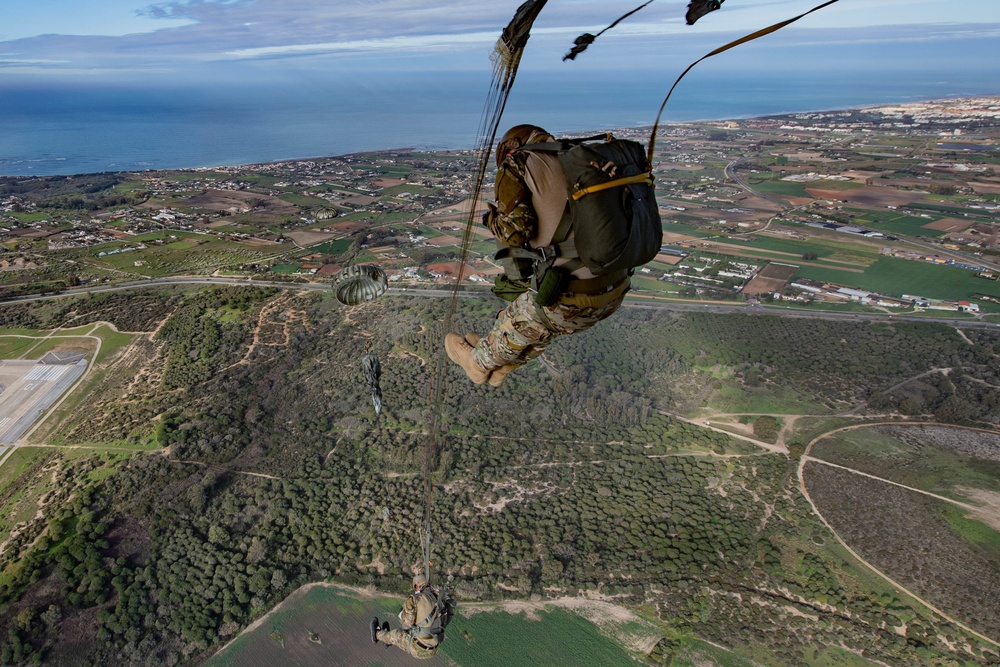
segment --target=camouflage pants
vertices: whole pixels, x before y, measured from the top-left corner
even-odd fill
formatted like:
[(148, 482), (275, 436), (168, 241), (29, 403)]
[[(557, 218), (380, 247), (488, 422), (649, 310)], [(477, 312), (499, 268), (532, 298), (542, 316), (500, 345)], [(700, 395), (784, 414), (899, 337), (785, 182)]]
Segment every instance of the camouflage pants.
[(377, 639), (389, 645), (397, 646), (414, 658), (421, 659), (427, 659), (435, 656), (438, 650), (437, 646), (428, 648), (423, 646), (412, 638), (406, 630), (397, 628), (387, 631), (379, 630), (377, 633)]
[(541, 355), (547, 345), (560, 335), (572, 334), (585, 330), (614, 313), (620, 306), (627, 290), (627, 283), (608, 304), (589, 306), (571, 302), (559, 302), (549, 307), (536, 307), (533, 293), (527, 292), (521, 295), (498, 314), (492, 330), (477, 344), (472, 353), (473, 358), (483, 367), (490, 370), (506, 365), (520, 366)]

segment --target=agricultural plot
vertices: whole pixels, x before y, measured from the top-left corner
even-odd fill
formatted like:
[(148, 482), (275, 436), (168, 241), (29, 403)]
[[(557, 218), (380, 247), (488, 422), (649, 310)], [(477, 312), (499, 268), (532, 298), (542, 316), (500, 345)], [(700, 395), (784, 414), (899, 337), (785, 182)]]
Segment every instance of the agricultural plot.
[[(977, 278), (973, 271), (952, 267), (888, 257), (882, 257), (861, 273), (805, 265), (801, 266), (796, 276), (816, 280), (833, 282), (886, 295), (916, 294), (933, 299), (959, 300), (972, 299), (974, 294), (979, 293), (1000, 298), (1000, 282)], [(989, 308), (988, 302), (982, 302), (981, 307)]]
[(770, 263), (757, 273), (743, 289), (744, 294), (765, 294), (782, 291), (796, 272), (799, 267), (782, 264)]
[(876, 211), (864, 209), (852, 209), (859, 216), (853, 221), (857, 225), (870, 227), (876, 230), (897, 234), (901, 234), (914, 236), (937, 237), (944, 235), (946, 231), (928, 226), (934, 224), (935, 219), (931, 219), (908, 215), (892, 211)]
[(349, 237), (326, 242), (311, 248), (312, 251), (332, 256), (336, 256), (341, 254), (350, 248), (353, 242)]
[(805, 485), (819, 512), (840, 536), (867, 561), (900, 584), (987, 637), (1000, 637), (1000, 599), (994, 593), (1000, 589), (1000, 534), (978, 521), (970, 519), (956, 506), (901, 487), (817, 462), (808, 462), (804, 471)]

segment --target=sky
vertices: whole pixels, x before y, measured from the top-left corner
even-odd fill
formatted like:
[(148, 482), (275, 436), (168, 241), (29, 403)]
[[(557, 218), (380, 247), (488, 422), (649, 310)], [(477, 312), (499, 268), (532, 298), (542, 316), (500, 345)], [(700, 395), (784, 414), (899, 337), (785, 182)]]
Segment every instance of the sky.
[[(520, 3), (516, 0), (172, 0), (151, 3), (143, 0), (0, 0), (0, 86), (19, 81), (65, 81), (88, 82), (142, 81), (149, 85), (179, 81), (223, 84), (261, 78), (325, 76), (334, 73), (357, 76), (381, 72), (480, 70), (487, 66), (489, 49)], [(832, 48), (846, 60), (872, 57), (874, 65), (932, 69), (967, 64), (1000, 72), (1000, 0), (840, 0), (781, 31), (781, 36), (764, 37), (773, 45), (743, 49), (726, 63), (731, 67), (806, 67), (816, 46)], [(668, 60), (675, 69), (735, 37), (805, 12), (821, 0), (725, 0), (721, 9), (702, 18), (693, 26), (684, 25), (685, 0), (656, 0), (606, 34), (580, 60), (579, 70), (662, 70)], [(583, 32), (595, 33), (642, 0), (549, 0), (536, 22), (522, 68), (529, 71), (556, 71), (573, 39)], [(939, 47), (944, 42), (974, 44), (967, 55)]]

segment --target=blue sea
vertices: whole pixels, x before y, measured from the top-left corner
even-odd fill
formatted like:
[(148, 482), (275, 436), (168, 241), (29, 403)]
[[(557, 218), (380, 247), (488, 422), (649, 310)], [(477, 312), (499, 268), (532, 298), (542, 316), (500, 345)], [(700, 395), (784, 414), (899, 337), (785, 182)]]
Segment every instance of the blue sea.
[[(490, 83), (488, 74), (456, 73), (446, 75), (390, 76), (353, 85), (325, 84), (319, 80), (255, 85), (195, 86), (0, 84), (0, 175), (51, 175), (231, 165), (338, 155), (391, 148), (458, 149), (475, 147)], [(732, 72), (710, 68), (686, 78), (676, 89), (664, 114), (664, 122), (738, 118), (788, 112), (851, 108), (878, 104), (1000, 94), (997, 79), (956, 68), (939, 74), (894, 72), (882, 76), (818, 75), (810, 71), (777, 74), (766, 72)], [(650, 125), (675, 75), (659, 77), (636, 74), (608, 75), (604, 80), (564, 82), (537, 73), (518, 77), (500, 128), (527, 121), (561, 134)]]

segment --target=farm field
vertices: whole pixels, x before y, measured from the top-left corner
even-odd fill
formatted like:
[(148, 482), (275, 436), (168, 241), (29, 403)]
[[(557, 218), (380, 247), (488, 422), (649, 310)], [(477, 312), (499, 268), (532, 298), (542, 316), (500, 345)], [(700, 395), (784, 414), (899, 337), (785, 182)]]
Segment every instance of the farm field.
[[(351, 667), (380, 665), (384, 667), (411, 665), (414, 660), (396, 648), (370, 643), (368, 624), (373, 616), (388, 620), (393, 627), (398, 627), (397, 614), (403, 598), (320, 585), (301, 588), (250, 629), (221, 650), (206, 663), (206, 667), (270, 667), (274, 665), (328, 666), (341, 665)], [(547, 608), (514, 613), (493, 609), (491, 605), (475, 605), (486, 609), (464, 610), (459, 602), (459, 616), (447, 627), (447, 639), (437, 657), (419, 663), (426, 665), (450, 665), (458, 667), (545, 667), (577, 665), (592, 667), (633, 667), (636, 663), (625, 649), (601, 633), (595, 625), (576, 614), (561, 608)], [(660, 636), (654, 626), (623, 611), (625, 618), (611, 627), (610, 632), (651, 649)]]
[[(882, 256), (862, 273), (856, 273), (826, 268), (811, 267), (807, 265), (802, 265), (795, 277), (838, 283), (887, 295), (914, 294), (934, 299), (966, 300), (979, 293), (1000, 298), (1000, 283), (975, 277), (975, 272), (959, 268)], [(980, 305), (985, 309), (992, 309), (987, 301)]]
[(878, 212), (865, 209), (853, 210), (858, 216), (855, 220), (855, 224), (870, 227), (879, 231), (913, 236), (936, 237), (942, 236), (946, 233), (942, 230), (925, 227), (941, 217), (923, 218), (892, 212)]

